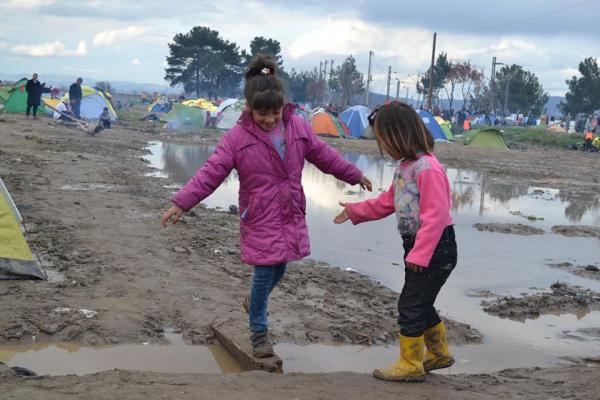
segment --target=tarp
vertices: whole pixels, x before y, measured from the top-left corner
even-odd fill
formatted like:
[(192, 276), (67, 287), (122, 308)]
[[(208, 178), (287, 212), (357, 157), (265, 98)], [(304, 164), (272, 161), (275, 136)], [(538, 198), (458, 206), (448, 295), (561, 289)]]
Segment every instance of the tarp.
[[(82, 85), (82, 95), (83, 95), (81, 103), (81, 118), (88, 120), (98, 120), (103, 111), (103, 107), (107, 107), (111, 116), (111, 120), (114, 121), (117, 119), (117, 115), (114, 109), (102, 92), (91, 87)], [(68, 92), (63, 96), (63, 100), (69, 100)]]
[(34, 278), (43, 279), (47, 279), (46, 275), (39, 264), (34, 258), (29, 246), (20, 229), (21, 217), (9, 193), (0, 178), (0, 244), (0, 279), (30, 279)]
[(216, 127), (220, 129), (228, 130), (235, 126), (246, 106), (245, 100), (239, 100), (227, 106), (219, 115)]
[(435, 116), (436, 121), (440, 126), (446, 137), (446, 139), (451, 140), (453, 139), (453, 135), (451, 130), (452, 128), (452, 124), (448, 121), (439, 116)]
[(161, 117), (161, 121), (167, 122), (167, 128), (174, 129), (179, 129), (183, 127), (204, 127), (207, 119), (207, 111), (196, 107), (186, 106), (180, 103), (174, 103), (171, 111)]
[(368, 126), (368, 121), (367, 116), (371, 113), (371, 109), (367, 107), (360, 105), (356, 105), (348, 108), (342, 112), (338, 117), (345, 123), (348, 128), (350, 136), (356, 138), (362, 137), (363, 133)]
[(333, 137), (345, 137), (349, 134), (348, 129), (344, 123), (334, 116), (324, 111), (314, 114), (311, 121), (311, 125), (315, 134), (319, 135)]
[[(3, 111), (13, 113), (26, 113), (27, 99), (28, 95), (25, 87), (28, 79), (24, 78), (12, 85), (3, 86), (0, 90), (0, 100), (3, 104)], [(38, 112), (43, 113), (45, 109), (42, 101), (38, 108)], [(3, 102), (2, 98), (6, 98)]]
[(501, 131), (495, 128), (486, 128), (476, 132), (470, 136), (466, 144), (473, 147), (506, 149), (508, 148), (505, 142), (504, 137)]
[(446, 141), (448, 140), (442, 129), (433, 116), (429, 112), (422, 110), (418, 110), (417, 112), (422, 119), (430, 133), (431, 133), (435, 141)]
[(211, 102), (207, 100), (202, 98), (197, 98), (199, 99), (186, 100), (181, 103), (182, 104), (189, 107), (194, 107), (199, 108), (205, 110), (209, 112), (216, 112), (218, 108)]

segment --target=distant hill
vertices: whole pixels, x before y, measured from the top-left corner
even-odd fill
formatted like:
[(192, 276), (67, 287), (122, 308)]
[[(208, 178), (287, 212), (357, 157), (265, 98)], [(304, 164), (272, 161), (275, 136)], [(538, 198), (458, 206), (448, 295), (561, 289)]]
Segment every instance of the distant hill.
[[(182, 93), (182, 87), (177, 87), (173, 88), (167, 85), (147, 83), (140, 83), (124, 81), (114, 81), (108, 80), (116, 93), (141, 93), (142, 91), (151, 92), (158, 92), (162, 94), (176, 95)], [(47, 86), (66, 88), (76, 79), (77, 75), (43, 74), (40, 73), (40, 81), (45, 82)], [(29, 78), (29, 74), (8, 74), (0, 73), (0, 80), (16, 81), (24, 77)], [(95, 86), (97, 81), (106, 81), (89, 77), (83, 76), (84, 85)]]

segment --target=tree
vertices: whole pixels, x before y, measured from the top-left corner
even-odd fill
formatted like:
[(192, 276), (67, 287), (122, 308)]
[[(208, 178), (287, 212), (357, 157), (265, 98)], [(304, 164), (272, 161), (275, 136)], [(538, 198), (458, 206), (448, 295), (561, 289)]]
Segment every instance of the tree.
[(579, 65), (579, 77), (574, 76), (565, 82), (569, 85), (569, 89), (565, 97), (567, 102), (561, 102), (559, 107), (564, 114), (570, 113), (574, 115), (581, 112), (586, 113), (591, 113), (600, 107), (600, 69), (595, 58), (590, 57), (584, 59)]
[(538, 78), (534, 73), (524, 70), (522, 66), (515, 64), (503, 67), (496, 76), (497, 88), (494, 92), (501, 107), (505, 115), (511, 112), (516, 112), (534, 115), (540, 115), (549, 98), (548, 94), (544, 90)]
[(194, 91), (198, 98), (203, 89), (211, 99), (218, 92), (222, 94), (231, 94), (239, 90), (242, 75), (241, 56), (237, 45), (221, 38), (218, 32), (206, 27), (195, 27), (185, 34), (176, 34), (173, 39), (173, 43), (168, 43), (170, 53), (167, 57), (166, 80), (173, 86), (182, 83), (186, 92)]
[(275, 59), (281, 72), (283, 69), (283, 61), (281, 53), (281, 45), (279, 41), (270, 38), (266, 38), (261, 36), (256, 36), (250, 43), (250, 53), (249, 53), (242, 49), (242, 56), (247, 65), (257, 54), (262, 53), (270, 55)]
[(330, 81), (331, 90), (337, 91), (341, 94), (343, 106), (345, 107), (349, 105), (353, 97), (363, 92), (365, 88), (364, 83), (363, 74), (358, 71), (356, 65), (356, 61), (351, 54), (334, 72), (333, 77)]
[(305, 103), (309, 101), (309, 97), (317, 97), (308, 95), (315, 92), (314, 82), (318, 82), (318, 76), (316, 73), (307, 71), (297, 72), (295, 69), (291, 69), (287, 83), (288, 89), (288, 94), (292, 101), (300, 103)]
[(463, 99), (463, 109), (466, 108), (472, 89), (479, 84), (480, 84), (483, 78), (483, 73), (472, 66), (469, 61), (463, 62), (457, 61), (451, 63), (444, 80), (444, 88), (449, 104), (448, 109), (453, 109), (454, 95), (456, 88), (460, 87), (460, 91)]
[[(450, 70), (451, 66), (446, 53), (440, 53), (434, 66), (433, 75), (433, 102), (436, 103), (435, 99), (439, 99), (439, 92), (445, 85), (446, 77)], [(429, 67), (426, 73), (422, 75), (416, 85), (417, 92), (426, 98), (429, 92), (431, 67)]]

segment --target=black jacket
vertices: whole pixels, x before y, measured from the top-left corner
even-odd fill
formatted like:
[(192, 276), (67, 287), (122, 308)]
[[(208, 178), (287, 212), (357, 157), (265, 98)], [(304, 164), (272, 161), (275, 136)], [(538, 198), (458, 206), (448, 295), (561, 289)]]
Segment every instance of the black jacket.
[(33, 106), (38, 106), (40, 105), (42, 93), (49, 93), (51, 88), (45, 88), (45, 84), (41, 84), (39, 81), (35, 81), (31, 80), (28, 80), (25, 88), (28, 94), (27, 104)]
[(70, 86), (69, 91), (69, 98), (71, 101), (75, 100), (79, 100), (79, 102), (82, 98), (82, 91), (81, 86), (75, 83), (74, 83)]

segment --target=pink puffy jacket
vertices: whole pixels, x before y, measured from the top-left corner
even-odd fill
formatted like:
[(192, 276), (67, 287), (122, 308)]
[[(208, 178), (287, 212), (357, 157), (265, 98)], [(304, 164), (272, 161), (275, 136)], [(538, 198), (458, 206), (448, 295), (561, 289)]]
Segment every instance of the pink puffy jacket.
[(285, 159), (281, 159), (270, 139), (261, 131), (252, 118), (249, 111), (245, 111), (236, 125), (221, 139), (214, 153), (198, 171), (195, 175), (172, 199), (173, 203), (187, 212), (217, 189), (234, 167), (238, 172), (240, 184), (239, 199), (242, 262), (252, 265), (274, 265), (299, 259), (310, 254), (308, 231), (305, 219), (306, 201), (301, 182), (304, 161), (308, 160), (322, 171), (352, 185), (358, 184), (362, 177), (361, 171), (321, 140), (314, 134), (309, 123), (300, 116), (295, 115), (295, 105), (289, 104), (284, 107), (283, 118), (286, 142)]

